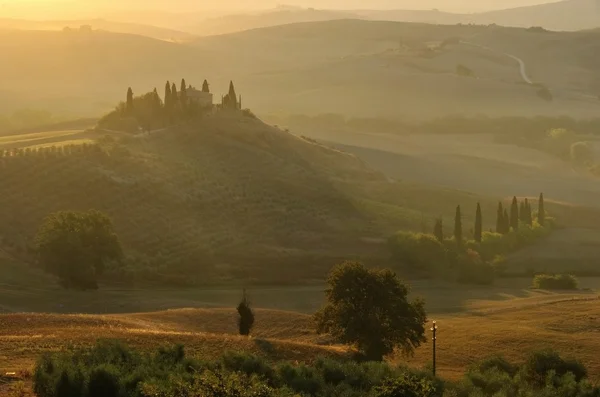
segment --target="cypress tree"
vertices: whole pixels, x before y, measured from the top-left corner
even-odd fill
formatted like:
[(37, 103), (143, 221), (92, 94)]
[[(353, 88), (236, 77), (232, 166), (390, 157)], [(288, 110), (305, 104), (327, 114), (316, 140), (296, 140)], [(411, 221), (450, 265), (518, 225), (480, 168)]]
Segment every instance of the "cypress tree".
[(458, 245), (462, 245), (462, 225), (461, 208), (459, 204), (456, 209), (455, 219), (454, 234), (455, 239)]
[(480, 204), (479, 202), (477, 205), (475, 224), (474, 233), (474, 237), (475, 241), (481, 243), (482, 239), (482, 214)]
[(434, 228), (434, 235), (438, 241), (442, 243), (444, 241), (443, 228), (443, 220), (440, 218), (436, 220)]
[(181, 83), (180, 94), (180, 100), (183, 108), (184, 107), (185, 108), (187, 104), (187, 89), (185, 79), (182, 79)]
[(510, 218), (507, 209), (504, 209), (504, 225), (503, 223), (504, 230), (504, 234), (508, 234), (510, 231)]
[(210, 93), (209, 83), (208, 83), (206, 79), (205, 79), (202, 86), (202, 92), (209, 93)]
[(178, 103), (179, 99), (179, 98), (176, 85), (174, 84), (176, 83), (172, 83), (171, 92), (171, 101), (173, 106), (174, 106)]
[(525, 222), (526, 216), (525, 202), (520, 202), (519, 205), (519, 221), (521, 222)]
[(503, 234), (505, 234), (504, 217), (504, 212), (502, 202), (499, 202), (497, 212), (496, 229), (496, 233)]
[(244, 289), (244, 294), (242, 300), (237, 307), (237, 309), (239, 316), (238, 322), (239, 334), (245, 336), (249, 336), (255, 321), (254, 313), (246, 296), (246, 293)]
[(527, 225), (532, 226), (533, 222), (532, 216), (531, 205), (526, 197), (525, 202), (525, 217), (524, 221)]
[(131, 112), (133, 109), (133, 92), (131, 88), (132, 87), (129, 87), (127, 93), (126, 108), (128, 112)]
[(230, 81), (229, 91), (228, 96), (228, 105), (233, 109), (237, 109), (238, 107), (237, 100), (237, 96), (233, 82), (234, 81)]
[(546, 216), (544, 204), (544, 198), (543, 193), (541, 193), (539, 198), (538, 207), (538, 222), (541, 226), (545, 226), (545, 220)]
[(171, 98), (171, 87), (169, 81), (167, 81), (165, 87), (165, 93), (164, 104), (166, 108), (170, 108), (172, 103)]
[(518, 230), (519, 220), (519, 209), (518, 202), (516, 196), (513, 199), (511, 207), (510, 218), (510, 226), (514, 231)]

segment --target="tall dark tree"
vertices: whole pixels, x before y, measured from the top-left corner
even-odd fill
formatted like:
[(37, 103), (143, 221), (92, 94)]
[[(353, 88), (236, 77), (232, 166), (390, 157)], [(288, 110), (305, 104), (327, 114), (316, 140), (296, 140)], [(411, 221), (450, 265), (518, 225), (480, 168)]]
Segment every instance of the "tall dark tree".
[(234, 81), (230, 81), (229, 91), (225, 98), (226, 99), (226, 103), (225, 104), (228, 108), (233, 109), (238, 109), (238, 105), (237, 96), (233, 82)]
[(205, 79), (202, 86), (202, 92), (209, 93), (210, 93), (210, 90), (208, 81)]
[(513, 199), (511, 207), (510, 218), (510, 226), (514, 231), (518, 230), (519, 220), (519, 209), (518, 202), (516, 196)]
[(180, 94), (180, 101), (183, 108), (186, 108), (188, 102), (187, 95), (187, 88), (186, 84), (185, 79), (182, 79), (181, 81)]
[(237, 307), (237, 309), (239, 316), (238, 322), (239, 334), (245, 336), (249, 336), (255, 321), (254, 313), (251, 307), (246, 295), (246, 291), (244, 290), (243, 298)]
[(526, 211), (525, 204), (524, 202), (520, 202), (519, 205), (519, 221), (524, 223), (526, 220)]
[(169, 81), (167, 81), (165, 87), (165, 93), (164, 104), (167, 109), (169, 109), (170, 108), (172, 104), (171, 95), (171, 86)]
[(525, 217), (524, 221), (527, 225), (532, 226), (533, 222), (531, 204), (526, 197), (525, 202)]
[(133, 100), (133, 92), (131, 87), (129, 87), (127, 92), (126, 107), (127, 112), (132, 112), (133, 110), (134, 105)]
[(510, 217), (507, 209), (505, 207), (504, 212), (504, 234), (508, 234), (510, 231)]
[(434, 228), (434, 235), (439, 242), (443, 242), (444, 241), (443, 228), (443, 220), (440, 218), (436, 220)]
[(171, 96), (172, 106), (175, 107), (179, 101), (179, 97), (175, 83), (172, 83), (171, 90)]
[(475, 222), (474, 233), (474, 237), (475, 241), (481, 243), (482, 239), (482, 213), (480, 205), (478, 202), (477, 206)]
[(497, 212), (496, 229), (496, 233), (503, 234), (505, 234), (504, 213), (502, 202), (499, 202)]
[(456, 209), (455, 219), (454, 232), (454, 237), (458, 245), (462, 245), (462, 223), (461, 208), (459, 204)]
[(545, 226), (546, 214), (545, 212), (544, 199), (543, 193), (541, 193), (539, 198), (538, 207), (538, 222), (541, 226)]

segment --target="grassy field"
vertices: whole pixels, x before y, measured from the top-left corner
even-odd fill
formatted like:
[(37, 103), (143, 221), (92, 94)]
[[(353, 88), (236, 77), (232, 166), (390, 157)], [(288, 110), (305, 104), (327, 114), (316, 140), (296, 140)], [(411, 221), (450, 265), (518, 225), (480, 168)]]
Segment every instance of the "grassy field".
[[(117, 338), (138, 347), (151, 349), (160, 344), (183, 343), (191, 354), (206, 357), (215, 357), (227, 350), (248, 351), (274, 360), (309, 361), (318, 356), (339, 356), (348, 353), (348, 348), (330, 343), (326, 336), (315, 335), (310, 315), (286, 311), (259, 309), (256, 313), (257, 324), (252, 339), (236, 336), (236, 314), (233, 308), (214, 308), (210, 309), (181, 309), (153, 312), (94, 315), (25, 313), (0, 315), (0, 371), (29, 371), (40, 353), (74, 347), (90, 345), (99, 338)], [(524, 291), (522, 297), (513, 297), (508, 290), (504, 300), (475, 299), (467, 302), (461, 312), (430, 313), (430, 318), (438, 321), (438, 374), (449, 379), (457, 379), (472, 362), (494, 354), (501, 354), (514, 361), (520, 360), (530, 351), (542, 348), (551, 347), (568, 356), (576, 357), (588, 366), (594, 380), (599, 380), (600, 363), (597, 352), (600, 347), (600, 341), (597, 336), (600, 311), (597, 295), (593, 293), (564, 294)], [(431, 344), (427, 343), (416, 351), (413, 358), (391, 357), (392, 361), (422, 367), (431, 361)], [(285, 299), (293, 301), (291, 289)], [(438, 294), (436, 290), (430, 286), (429, 294)], [(159, 296), (164, 292), (155, 292)]]

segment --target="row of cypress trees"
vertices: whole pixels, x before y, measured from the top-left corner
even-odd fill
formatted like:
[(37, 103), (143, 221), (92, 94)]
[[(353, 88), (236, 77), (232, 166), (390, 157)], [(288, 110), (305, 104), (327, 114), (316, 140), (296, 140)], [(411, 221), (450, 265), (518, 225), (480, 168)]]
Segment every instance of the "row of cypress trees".
[[(512, 201), (509, 214), (508, 209), (504, 208), (502, 202), (499, 202), (497, 213), (496, 228), (496, 233), (505, 235), (509, 233), (511, 229), (517, 231), (520, 223), (533, 226), (533, 217), (531, 203), (526, 199), (520, 203), (515, 195)], [(483, 226), (483, 220), (481, 207), (479, 203), (477, 205), (474, 229), (474, 240), (478, 242), (482, 242)], [(456, 209), (454, 227), (454, 237), (458, 244), (462, 244), (463, 238), (462, 221), (461, 206), (459, 205)], [(539, 195), (537, 220), (540, 225), (544, 226), (546, 217), (543, 192)], [(443, 225), (443, 219), (437, 219), (434, 226), (434, 235), (439, 242), (444, 242)]]

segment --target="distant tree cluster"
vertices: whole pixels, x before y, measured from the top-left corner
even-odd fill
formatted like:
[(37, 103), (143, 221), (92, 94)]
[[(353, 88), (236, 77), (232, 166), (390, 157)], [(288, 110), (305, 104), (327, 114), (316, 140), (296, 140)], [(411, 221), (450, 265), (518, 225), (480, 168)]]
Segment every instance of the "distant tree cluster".
[(497, 273), (502, 271), (503, 255), (529, 244), (546, 235), (550, 230), (544, 204), (544, 198), (542, 193), (539, 198), (537, 214), (533, 212), (531, 203), (526, 199), (520, 202), (514, 197), (510, 207), (505, 209), (501, 201), (497, 207), (495, 231), (485, 231), (483, 212), (478, 202), (475, 212), (475, 220), (472, 230), (472, 240), (465, 239), (462, 209), (460, 205), (456, 208), (452, 238), (446, 238), (442, 218), (436, 219), (432, 234), (420, 234), (400, 232), (390, 238), (389, 243), (393, 258), (404, 265), (407, 270), (417, 276), (439, 276), (462, 282), (482, 284), (491, 283)]
[[(188, 84), (183, 78), (178, 88), (175, 82), (165, 82), (163, 100), (159, 95), (157, 89), (140, 96), (135, 96), (131, 87), (127, 88), (126, 100), (118, 105), (115, 110), (102, 118), (98, 123), (99, 127), (104, 129), (131, 132), (150, 131), (167, 127), (190, 119), (213, 109), (213, 100), (208, 81), (204, 80), (201, 91)], [(222, 100), (222, 104), (217, 106), (223, 109), (241, 109), (241, 95), (238, 99), (233, 82), (230, 82), (229, 92)]]

